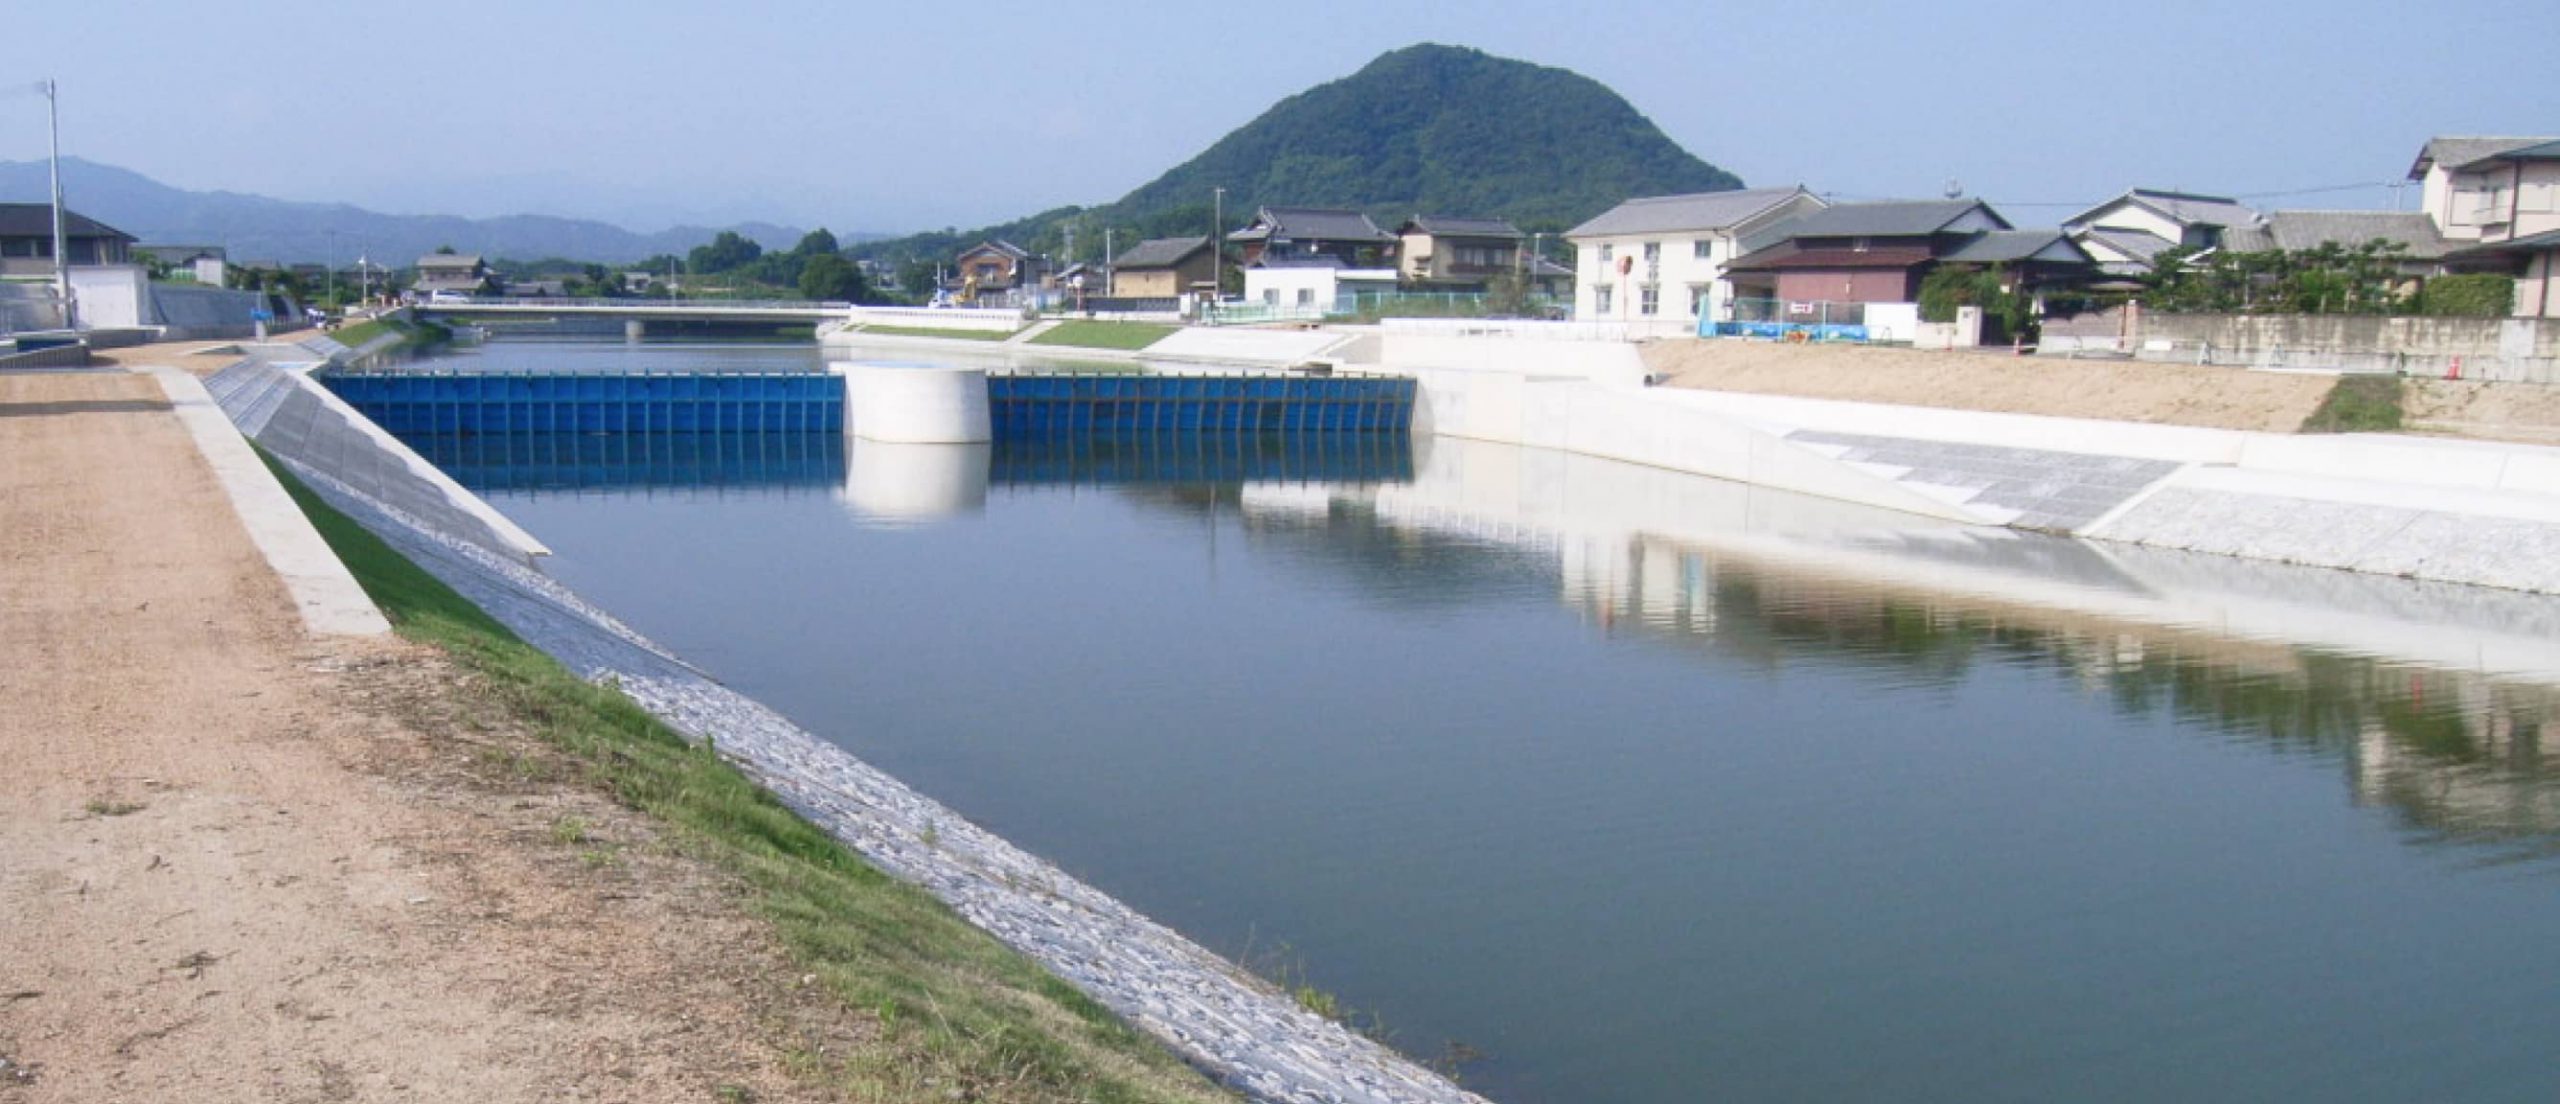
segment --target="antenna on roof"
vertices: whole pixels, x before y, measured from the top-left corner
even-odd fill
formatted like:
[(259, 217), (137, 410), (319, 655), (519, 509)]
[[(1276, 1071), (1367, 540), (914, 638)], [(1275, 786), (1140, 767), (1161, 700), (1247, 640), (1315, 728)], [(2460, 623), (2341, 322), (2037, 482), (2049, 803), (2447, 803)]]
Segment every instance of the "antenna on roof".
[(1943, 190), (1943, 195), (1949, 200), (1960, 198), (1964, 193), (1964, 189), (1959, 180), (1950, 176), (1946, 181)]

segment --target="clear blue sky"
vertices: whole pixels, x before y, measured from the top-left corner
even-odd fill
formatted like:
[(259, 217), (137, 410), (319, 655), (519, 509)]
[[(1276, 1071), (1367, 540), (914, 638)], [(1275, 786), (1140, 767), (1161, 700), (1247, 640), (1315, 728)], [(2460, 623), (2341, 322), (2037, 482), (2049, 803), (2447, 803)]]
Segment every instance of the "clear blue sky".
[[(1105, 202), (1183, 160), (1287, 94), (1348, 74), (1384, 50), (1432, 40), (1572, 69), (1611, 85), (1689, 150), (1757, 185), (1798, 183), (1852, 197), (1936, 195), (1950, 176), (2028, 224), (2135, 184), (2252, 195), (2396, 180), (2430, 133), (2560, 134), (2560, 2), (2315, 1), (2086, 4), (2066, 1), (1790, 4), (1578, 2), (1195, 4), (667, 3), (37, 3), (10, 3), (0, 87), (61, 78), (65, 152), (131, 168), (178, 186), (347, 202), (398, 213), (573, 214), (651, 230), (675, 222), (749, 219), (882, 231), (985, 224), (1060, 204)], [(0, 160), (41, 157), (45, 139), (41, 97), (0, 91)], [(2387, 206), (2391, 192), (2364, 188), (2262, 198), (2261, 206)]]

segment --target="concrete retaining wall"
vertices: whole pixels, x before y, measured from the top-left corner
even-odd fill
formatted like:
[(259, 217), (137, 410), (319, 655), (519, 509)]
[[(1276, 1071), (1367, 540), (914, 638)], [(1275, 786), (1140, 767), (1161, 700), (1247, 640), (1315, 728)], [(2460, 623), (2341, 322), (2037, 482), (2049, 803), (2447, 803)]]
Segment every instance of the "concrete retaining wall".
[(2560, 324), (2528, 319), (2288, 315), (2229, 315), (2110, 311), (2045, 323), (2042, 353), (2068, 355), (2102, 352), (2176, 362), (2444, 376), (2507, 382), (2560, 383)]
[(907, 327), (1010, 332), (1026, 325), (1021, 311), (1013, 309), (885, 307), (863, 306), (852, 308), (849, 319), (854, 323)]

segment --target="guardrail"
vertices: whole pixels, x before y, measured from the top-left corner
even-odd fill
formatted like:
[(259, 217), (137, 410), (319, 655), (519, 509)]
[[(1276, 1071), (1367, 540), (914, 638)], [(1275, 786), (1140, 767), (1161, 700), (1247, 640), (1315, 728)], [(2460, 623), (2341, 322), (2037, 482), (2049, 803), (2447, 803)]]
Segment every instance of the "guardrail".
[(505, 308), (552, 310), (577, 309), (628, 311), (645, 310), (695, 312), (737, 311), (742, 312), (794, 311), (839, 313), (852, 310), (856, 305), (850, 302), (818, 301), (698, 299), (690, 300), (663, 300), (628, 298), (529, 298), (473, 297), (467, 300), (421, 301), (414, 306), (427, 310)]

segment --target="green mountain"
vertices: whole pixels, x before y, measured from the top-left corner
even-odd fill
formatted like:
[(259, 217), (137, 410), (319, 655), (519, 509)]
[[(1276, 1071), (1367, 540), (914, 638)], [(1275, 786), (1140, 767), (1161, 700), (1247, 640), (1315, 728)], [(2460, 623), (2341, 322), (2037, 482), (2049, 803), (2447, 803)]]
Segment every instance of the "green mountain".
[(1115, 229), (1122, 245), (1143, 237), (1202, 232), (1211, 220), (1211, 190), (1224, 186), (1228, 230), (1241, 226), (1258, 205), (1350, 207), (1367, 211), (1386, 225), (1415, 213), (1507, 217), (1528, 229), (1559, 230), (1633, 196), (1740, 188), (1739, 178), (1688, 153), (1610, 88), (1578, 74), (1457, 47), (1423, 44), (1386, 53), (1352, 75), (1286, 98), (1198, 155), (1110, 205), (1062, 208), (976, 231), (931, 233), (858, 245), (855, 253), (886, 260), (942, 257), (985, 237), (1005, 238), (1037, 252), (1057, 252), (1066, 227), (1074, 225), (1081, 255), (1097, 253), (1105, 226)]

